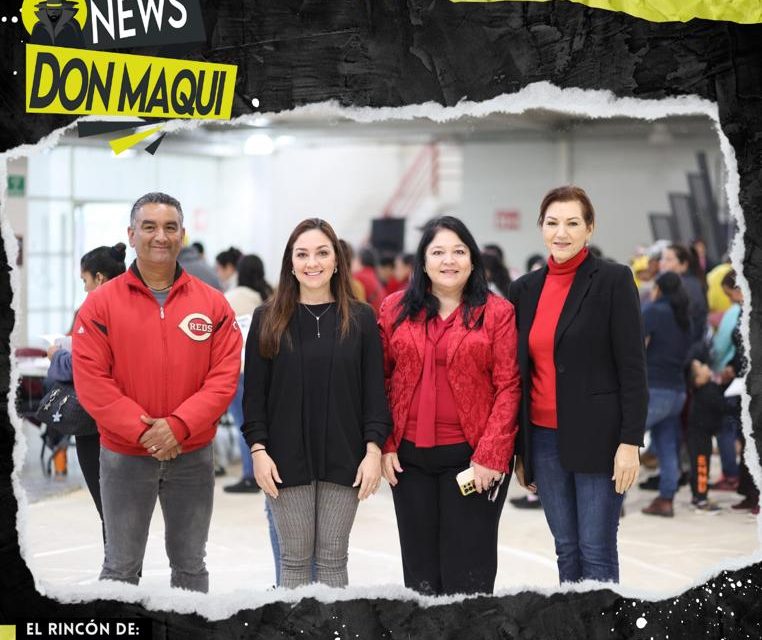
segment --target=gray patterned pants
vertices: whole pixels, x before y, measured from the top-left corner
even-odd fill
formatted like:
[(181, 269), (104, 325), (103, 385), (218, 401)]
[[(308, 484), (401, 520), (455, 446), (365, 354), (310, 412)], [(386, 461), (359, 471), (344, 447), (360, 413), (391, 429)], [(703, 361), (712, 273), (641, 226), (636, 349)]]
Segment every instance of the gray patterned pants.
[(332, 587), (346, 587), (348, 580), (347, 569), (349, 536), (354, 520), (358, 504), (358, 489), (327, 482), (319, 481), (306, 485), (280, 489), (278, 499), (267, 498), (275, 521), (281, 553), (281, 587), (294, 588), (311, 582), (312, 560), (314, 556), (316, 581)]

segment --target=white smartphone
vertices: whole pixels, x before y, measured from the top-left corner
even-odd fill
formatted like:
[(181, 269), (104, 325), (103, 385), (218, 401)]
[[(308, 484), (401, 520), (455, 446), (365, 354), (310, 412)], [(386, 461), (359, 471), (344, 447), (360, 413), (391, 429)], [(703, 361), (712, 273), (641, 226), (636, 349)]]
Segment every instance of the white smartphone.
[(461, 493), (465, 496), (475, 492), (474, 471), (473, 467), (469, 467), (457, 474), (456, 481), (460, 489)]

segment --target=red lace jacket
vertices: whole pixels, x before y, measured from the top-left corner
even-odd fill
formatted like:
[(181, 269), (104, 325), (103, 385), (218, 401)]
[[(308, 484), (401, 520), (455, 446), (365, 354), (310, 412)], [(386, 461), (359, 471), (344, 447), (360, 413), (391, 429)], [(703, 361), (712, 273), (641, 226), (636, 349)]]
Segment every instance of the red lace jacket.
[[(485, 305), (475, 310), (474, 319), (483, 315), (483, 324), (477, 329), (466, 329), (459, 311), (449, 340), (448, 355), (448, 379), (454, 395), (462, 428), (467, 441), (474, 451), (472, 461), (488, 468), (507, 472), (514, 450), (521, 393), (517, 354), (517, 339), (513, 305), (504, 299), (490, 293)], [(425, 340), (424, 322), (407, 319), (394, 329), (394, 322), (400, 311), (399, 303), (405, 292), (399, 291), (387, 297), (381, 305), (378, 319), (383, 345), (386, 388), (395, 427), (384, 445), (384, 453), (396, 451), (402, 438), (411, 402), (422, 371)]]

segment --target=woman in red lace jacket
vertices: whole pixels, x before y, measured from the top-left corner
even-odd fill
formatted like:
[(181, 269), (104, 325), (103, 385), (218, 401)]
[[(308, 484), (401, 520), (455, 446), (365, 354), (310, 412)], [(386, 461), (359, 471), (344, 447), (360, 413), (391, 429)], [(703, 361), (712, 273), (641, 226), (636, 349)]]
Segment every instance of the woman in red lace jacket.
[[(470, 232), (459, 219), (445, 215), (426, 224), (418, 249), (409, 288), (388, 296), (380, 308), (379, 321), (384, 349), (385, 378), (395, 428), (385, 443), (382, 468), (392, 488), (400, 539), (405, 585), (426, 594), (488, 593), (493, 590), (497, 567), (497, 528), (508, 485), (509, 461), (513, 453), (520, 397), (520, 383), (516, 353), (517, 340), (513, 308), (509, 302), (489, 292), (479, 250)], [(470, 466), (474, 471), (475, 493), (463, 496), (454, 477)]]

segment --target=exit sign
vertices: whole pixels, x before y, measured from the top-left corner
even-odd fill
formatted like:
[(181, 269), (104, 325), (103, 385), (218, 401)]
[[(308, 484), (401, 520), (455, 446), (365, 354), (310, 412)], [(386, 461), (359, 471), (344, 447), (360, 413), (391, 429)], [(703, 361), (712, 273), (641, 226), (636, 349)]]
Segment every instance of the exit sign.
[(9, 197), (23, 197), (25, 194), (25, 176), (21, 175), (13, 175), (11, 174), (7, 176), (7, 191)]
[(495, 212), (494, 219), (494, 225), (497, 230), (520, 230), (520, 213), (516, 210), (499, 210)]

